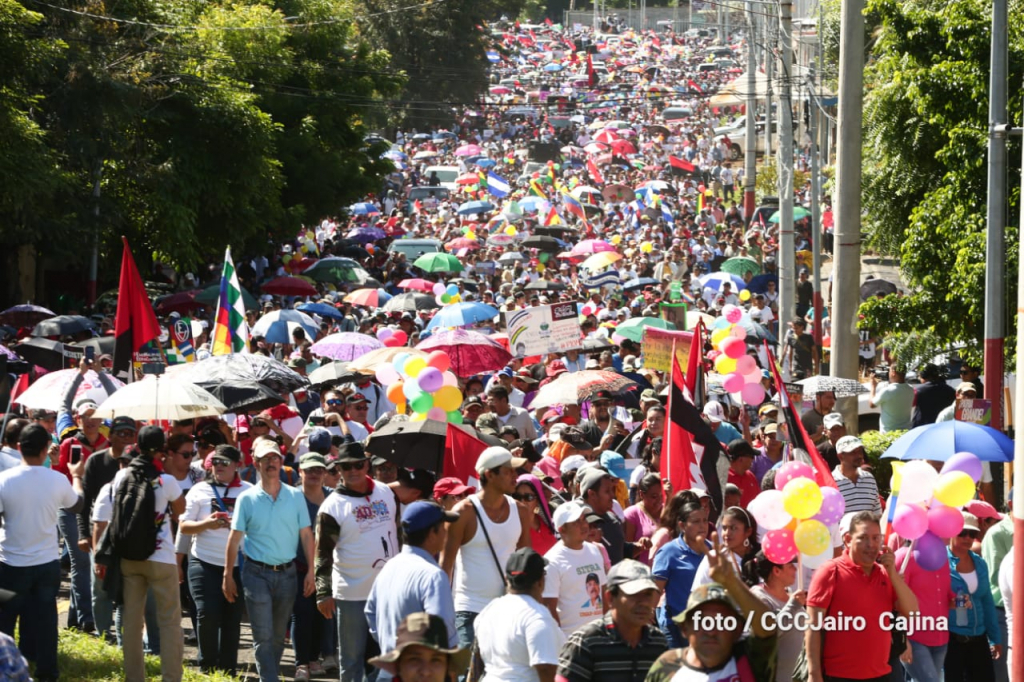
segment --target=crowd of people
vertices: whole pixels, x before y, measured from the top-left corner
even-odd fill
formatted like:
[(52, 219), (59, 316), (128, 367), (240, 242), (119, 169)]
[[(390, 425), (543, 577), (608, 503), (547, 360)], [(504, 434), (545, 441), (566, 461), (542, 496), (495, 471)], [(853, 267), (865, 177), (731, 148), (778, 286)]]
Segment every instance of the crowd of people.
[[(743, 213), (729, 135), (716, 132), (740, 112), (713, 104), (711, 96), (739, 72), (742, 52), (697, 35), (500, 24), (494, 28), (494, 83), (485, 105), (463, 112), (452, 131), (401, 131), (387, 155), (397, 166), (380, 194), (268, 253), (237, 259), (239, 283), (249, 292), (334, 256), (356, 260), (359, 283), (314, 281), (315, 296), (265, 295), (249, 308), (243, 328), (258, 329), (262, 315), (316, 303), (328, 308), (277, 342), (253, 332), (245, 349), (298, 375), (298, 388), (277, 391), (275, 408), (174, 421), (99, 418), (96, 394), (79, 391), (88, 380), (104, 395), (116, 395), (112, 358), (83, 359), (52, 405), (22, 411), (15, 394), (4, 420), (0, 458), (0, 587), (11, 592), (0, 614), (0, 631), (21, 637), (9, 663), (32, 660), (37, 681), (58, 679), (58, 591), (66, 561), (70, 596), (67, 625), (117, 643), (124, 653), (124, 678), (145, 680), (144, 653), (159, 655), (163, 680), (182, 679), (186, 637), (197, 646), (200, 671), (242, 672), (241, 630), (247, 621), (259, 680), (279, 680), (285, 647), (294, 649), (295, 679), (550, 681), (988, 680), (1005, 673), (1013, 523), (996, 510), (990, 472), (963, 511), (963, 531), (948, 543), (948, 566), (932, 572), (894, 558), (904, 541), (887, 528), (879, 485), (865, 463), (864, 443), (848, 431), (831, 390), (810, 394), (802, 425), (829, 466), (848, 513), (832, 527), (827, 560), (815, 567), (772, 561), (750, 508), (802, 446), (786, 419), (787, 389), (774, 381), (763, 341), (776, 343), (786, 377), (809, 378), (820, 370), (823, 340), (810, 334), (814, 286), (802, 271), (795, 293), (797, 317), (779, 325), (776, 225)], [(336, 332), (352, 332), (414, 348), (440, 328), (430, 323), (454, 298), (493, 306), (494, 313), (465, 325), (500, 339), (506, 313), (559, 302), (579, 305), (580, 346), (459, 377), (458, 424), (483, 447), (473, 455), (472, 476), (452, 477), (427, 465), (412, 469), (371, 453), (374, 433), (411, 417), (372, 372), (311, 385), (308, 376), (334, 360), (314, 351), (314, 343)], [(673, 491), (666, 475), (669, 373), (645, 367), (644, 344), (615, 333), (632, 318), (659, 318), (663, 303), (691, 306), (684, 326), (714, 326), (728, 306), (742, 310), (748, 354), (762, 373), (766, 399), (751, 406), (730, 396), (708, 360), (701, 415), (728, 459), (718, 500), (703, 486)], [(895, 363), (884, 387), (870, 386), (884, 432), (942, 421), (956, 399), (981, 396), (976, 371), (954, 390), (930, 369), (916, 393)], [(626, 391), (596, 387), (576, 401), (533, 407), (539, 390), (564, 376), (602, 370), (630, 379)], [(197, 303), (184, 309), (200, 366), (213, 353), (211, 311)], [(434, 239), (460, 263), (437, 273), (415, 265), (404, 245)], [(888, 631), (880, 625), (882, 614), (946, 616), (949, 625)], [(807, 623), (839, 615), (863, 618), (866, 625), (823, 632)], [(181, 290), (216, 282), (219, 266), (181, 278)], [(797, 250), (806, 253), (813, 228), (805, 219), (798, 224)], [(374, 304), (354, 302), (345, 289), (377, 290)], [(705, 70), (724, 50), (736, 63)], [(180, 311), (162, 315), (168, 331), (183, 319)], [(418, 289), (408, 308), (387, 303)], [(610, 254), (601, 267), (582, 263), (600, 252)], [(534, 159), (553, 146), (558, 162)], [(100, 310), (98, 333), (114, 325)]]

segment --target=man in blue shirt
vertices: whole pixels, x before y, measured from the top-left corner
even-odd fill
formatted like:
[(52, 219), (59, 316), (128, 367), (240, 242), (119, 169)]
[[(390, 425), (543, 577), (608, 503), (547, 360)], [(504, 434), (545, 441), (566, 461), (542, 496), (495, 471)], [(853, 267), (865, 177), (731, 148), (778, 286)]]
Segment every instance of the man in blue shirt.
[[(258, 438), (253, 446), (253, 456), (259, 476), (259, 483), (238, 496), (231, 520), (231, 532), (225, 555), (225, 570), (222, 588), (226, 599), (233, 604), (238, 596), (238, 589), (234, 581), (233, 572), (242, 538), (246, 540), (242, 576), (243, 590), (252, 630), (257, 668), (261, 682), (276, 682), (279, 678), (279, 664), (284, 651), (286, 630), (290, 620), (298, 586), (294, 562), (296, 545), (301, 541), (307, 565), (314, 566), (314, 540), (304, 495), (301, 490), (282, 484), (280, 474), (283, 461), (278, 443), (266, 438)], [(303, 595), (309, 597), (315, 590), (315, 574), (309, 570), (303, 585)]]
[[(402, 516), (401, 528), (403, 543), (402, 551), (384, 566), (374, 583), (365, 608), (366, 616), (371, 634), (379, 643), (381, 651), (390, 651), (395, 647), (399, 624), (410, 614), (424, 612), (443, 618), (449, 634), (449, 646), (456, 647), (458, 643), (453, 598), (449, 579), (435, 558), (444, 547), (447, 535), (446, 524), (458, 520), (458, 515), (445, 510), (434, 502), (416, 501), (406, 507)], [(378, 681), (392, 679), (385, 670), (378, 677)]]

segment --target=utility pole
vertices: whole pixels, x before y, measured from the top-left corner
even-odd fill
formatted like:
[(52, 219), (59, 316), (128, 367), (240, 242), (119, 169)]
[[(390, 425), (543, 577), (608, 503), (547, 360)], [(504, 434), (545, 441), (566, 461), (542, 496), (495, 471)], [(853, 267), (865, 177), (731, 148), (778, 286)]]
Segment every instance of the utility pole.
[(746, 87), (744, 182), (743, 209), (745, 218), (749, 220), (753, 214), (756, 208), (755, 188), (756, 184), (756, 132), (757, 104), (756, 81), (757, 64), (755, 49), (755, 37), (753, 17), (753, 4), (750, 0), (745, 3), (747, 18), (747, 54)]
[[(834, 377), (856, 379), (858, 375), (858, 356), (859, 336), (857, 326), (859, 304), (862, 137), (864, 45), (863, 0), (845, 0), (842, 5), (841, 16), (838, 119), (837, 192), (835, 203), (834, 289), (833, 295), (830, 374)], [(856, 428), (858, 415), (856, 399), (844, 398), (839, 401), (837, 406), (848, 424)]]
[(773, 146), (772, 134), (773, 126), (773, 110), (774, 64), (774, 55), (773, 46), (777, 37), (775, 29), (775, 16), (765, 17), (765, 38), (764, 42), (765, 56), (766, 90), (765, 154), (763, 159), (766, 165), (770, 163)]
[[(1016, 388), (1015, 413), (1014, 426), (1019, 430), (1020, 424), (1024, 424), (1024, 377), (1024, 267), (1018, 267), (1018, 286), (1016, 326), (1017, 332)], [(1014, 442), (1013, 481), (1014, 497), (1018, 502), (1012, 507), (1014, 534), (1018, 537), (1024, 537), (1024, 505), (1019, 501), (1024, 499), (1024, 438), (1017, 437)], [(1024, 610), (1024, 542), (1015, 542), (1013, 549), (1014, 554), (1013, 591), (1012, 604), (1004, 604), (1008, 613), (1021, 614)], [(1024, 656), (1015, 654), (1012, 658), (1012, 669), (1007, 671), (1010, 680), (1024, 680)], [(1012, 636), (1012, 649), (1018, 652), (1024, 652), (1024, 628), (1014, 626)], [(1024, 210), (1021, 210), (1019, 220), (1020, 234), (1024, 235)], [(1019, 254), (1024, 256), (1024, 240), (1019, 240)], [(989, 396), (994, 403), (1000, 396)], [(1022, 176), (1021, 187), (1024, 192), (1024, 176)], [(1022, 160), (1024, 160), (1024, 150), (1022, 150)]]
[(821, 162), (819, 146), (819, 123), (818, 75), (822, 68), (821, 47), (822, 7), (818, 1), (818, 20), (816, 25), (815, 38), (816, 43), (814, 57), (811, 61), (809, 89), (807, 104), (810, 110), (809, 127), (811, 166), (811, 211), (812, 233), (812, 274), (814, 286), (813, 304), (814, 308), (814, 327), (813, 332), (817, 347), (817, 357), (820, 364), (823, 357), (822, 341), (823, 337), (822, 329), (823, 305), (821, 274), (821, 242), (822, 238), (820, 201), (821, 195), (821, 179), (820, 174)]
[(779, 219), (778, 223), (779, 237), (779, 311), (780, 329), (784, 329), (795, 313), (795, 244), (793, 220), (794, 212), (793, 167), (792, 86), (792, 0), (781, 0), (780, 5), (781, 18), (780, 25), (780, 56), (779, 147), (776, 161), (779, 201)]
[(984, 380), (985, 396), (992, 402), (990, 427), (998, 429), (1002, 428), (1001, 402), (1004, 370), (1005, 248), (1007, 147), (1006, 128), (1008, 113), (1007, 99), (1008, 57), (1008, 33), (1007, 0), (993, 0), (991, 30), (989, 125), (987, 175), (987, 210), (984, 333)]

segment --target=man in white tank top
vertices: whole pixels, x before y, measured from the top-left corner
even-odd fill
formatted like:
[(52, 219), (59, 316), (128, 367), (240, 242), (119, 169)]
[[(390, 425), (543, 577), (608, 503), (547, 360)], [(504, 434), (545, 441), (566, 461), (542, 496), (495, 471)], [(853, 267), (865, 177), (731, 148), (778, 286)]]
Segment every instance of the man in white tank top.
[(441, 557), (441, 564), (450, 577), (455, 573), (454, 596), (459, 647), (470, 647), (474, 639), (474, 620), (491, 601), (505, 594), (504, 565), (517, 548), (530, 547), (530, 521), (526, 507), (509, 496), (516, 486), (516, 469), (524, 465), (527, 460), (513, 457), (505, 447), (493, 446), (484, 450), (478, 458), (475, 468), (481, 482), (480, 491), (456, 504), (452, 510), (460, 518), (449, 526), (446, 545)]

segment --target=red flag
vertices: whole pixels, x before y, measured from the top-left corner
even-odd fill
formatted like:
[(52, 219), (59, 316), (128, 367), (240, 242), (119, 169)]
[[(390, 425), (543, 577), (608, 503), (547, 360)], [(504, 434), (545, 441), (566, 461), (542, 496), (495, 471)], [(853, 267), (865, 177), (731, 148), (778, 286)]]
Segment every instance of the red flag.
[(790, 399), (767, 341), (765, 341), (765, 349), (767, 353), (770, 368), (780, 403), (780, 408), (784, 416), (790, 439), (794, 446), (804, 449), (808, 454), (815, 472), (815, 479), (819, 486), (838, 487), (832, 475), (830, 468), (818, 451), (813, 441), (808, 435)]
[(534, 44), (538, 41), (532, 29), (528, 30), (530, 37)]
[(423, 210), (421, 201), (418, 199), (413, 202), (413, 212), (418, 215), (422, 213)]
[(553, 23), (550, 17), (546, 17), (544, 21), (545, 24), (550, 27), (552, 24)]
[(595, 86), (597, 84), (597, 80), (596, 73), (593, 66), (591, 54), (588, 51), (587, 56), (587, 68), (588, 86), (591, 87)]
[(457, 477), (468, 485), (478, 485), (478, 483), (470, 483), (471, 478), (474, 482), (478, 481), (478, 475), (475, 469), (476, 462), (481, 452), (488, 447), (487, 444), (472, 435), (465, 430), (449, 423), (447, 429), (443, 467), (443, 477)]
[(115, 326), (114, 374), (123, 379), (132, 377), (131, 366), (134, 353), (148, 343), (159, 340), (161, 330), (129, 247), (127, 239), (123, 238), (124, 245)]
[(697, 91), (698, 93), (703, 94), (702, 88), (692, 79), (688, 79), (688, 86)]
[(17, 397), (26, 390), (27, 390), (30, 384), (30, 373), (24, 373), (19, 376), (12, 388), (10, 394), (10, 403), (17, 403)]
[(695, 165), (684, 159), (669, 155), (670, 165), (672, 169), (687, 172), (695, 172), (696, 169)]
[(604, 180), (596, 164), (592, 159), (587, 159), (587, 168), (589, 172), (591, 177), (596, 184), (600, 185), (604, 184)]

